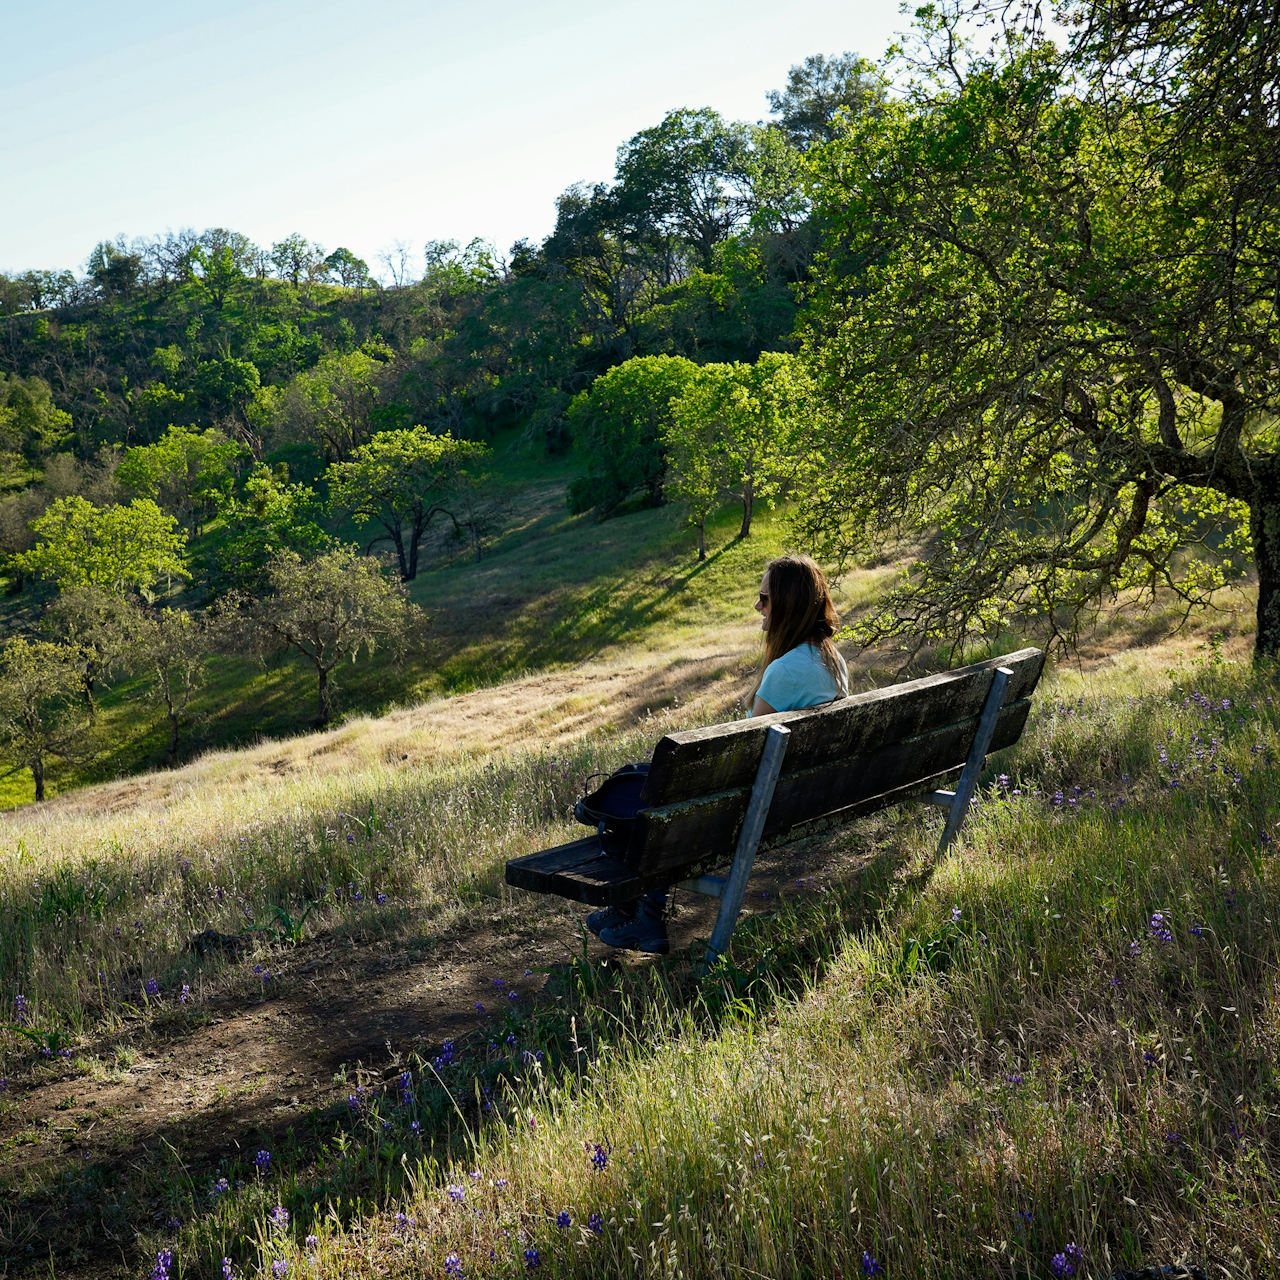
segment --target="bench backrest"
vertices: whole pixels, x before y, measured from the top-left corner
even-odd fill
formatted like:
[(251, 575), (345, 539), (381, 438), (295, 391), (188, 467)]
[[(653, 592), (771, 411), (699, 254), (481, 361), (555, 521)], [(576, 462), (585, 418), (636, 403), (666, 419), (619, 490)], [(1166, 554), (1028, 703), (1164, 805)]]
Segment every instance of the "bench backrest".
[(783, 723), (792, 731), (764, 831), (764, 845), (777, 844), (938, 787), (964, 765), (997, 666), (1013, 671), (990, 751), (1013, 745), (1021, 735), (1044, 661), (1043, 651), (1031, 648), (969, 666), (857, 695), (814, 709), (782, 713), (666, 735), (655, 748), (644, 796), (647, 806), (635, 824), (625, 860), (644, 877), (721, 860), (733, 851), (770, 724)]

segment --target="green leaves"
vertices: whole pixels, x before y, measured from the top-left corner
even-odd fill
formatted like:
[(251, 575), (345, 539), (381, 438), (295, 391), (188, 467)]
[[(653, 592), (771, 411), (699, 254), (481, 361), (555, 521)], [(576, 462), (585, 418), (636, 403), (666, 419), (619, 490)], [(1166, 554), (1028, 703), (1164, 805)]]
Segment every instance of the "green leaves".
[(100, 587), (119, 593), (134, 589), (146, 595), (163, 579), (189, 577), (182, 555), (186, 543), (174, 520), (149, 499), (136, 499), (126, 506), (116, 505), (98, 508), (79, 495), (59, 499), (30, 525), (40, 540), (34, 549), (15, 558), (25, 572), (50, 578), (61, 587)]

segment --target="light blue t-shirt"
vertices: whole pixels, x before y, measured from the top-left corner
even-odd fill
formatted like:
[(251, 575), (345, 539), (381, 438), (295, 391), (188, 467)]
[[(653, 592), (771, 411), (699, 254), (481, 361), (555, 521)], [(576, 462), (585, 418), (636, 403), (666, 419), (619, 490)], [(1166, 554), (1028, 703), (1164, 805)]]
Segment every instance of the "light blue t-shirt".
[(847, 667), (842, 657), (836, 654), (841, 677), (839, 683), (823, 662), (820, 648), (810, 644), (802, 644), (770, 663), (764, 673), (757, 695), (777, 711), (796, 710), (820, 705), (846, 695), (848, 687)]

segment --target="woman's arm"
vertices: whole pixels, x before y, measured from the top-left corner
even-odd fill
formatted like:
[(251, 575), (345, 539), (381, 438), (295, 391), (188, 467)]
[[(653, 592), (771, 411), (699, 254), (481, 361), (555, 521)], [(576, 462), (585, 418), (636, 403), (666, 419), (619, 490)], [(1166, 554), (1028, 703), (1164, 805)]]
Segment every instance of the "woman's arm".
[(764, 715), (773, 714), (776, 709), (762, 698), (757, 696), (754, 703), (751, 714), (752, 718)]

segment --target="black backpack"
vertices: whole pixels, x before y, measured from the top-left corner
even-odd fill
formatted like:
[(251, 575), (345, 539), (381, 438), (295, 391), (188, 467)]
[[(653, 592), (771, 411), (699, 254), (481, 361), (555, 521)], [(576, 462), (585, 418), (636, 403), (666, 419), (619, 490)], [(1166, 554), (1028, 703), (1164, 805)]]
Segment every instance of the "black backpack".
[[(604, 853), (621, 858), (628, 848), (637, 813), (647, 806), (643, 794), (650, 766), (646, 761), (623, 766), (610, 775), (594, 790), (589, 790), (575, 803), (574, 814), (577, 821), (597, 828)], [(596, 774), (587, 779), (587, 787), (600, 775)]]

